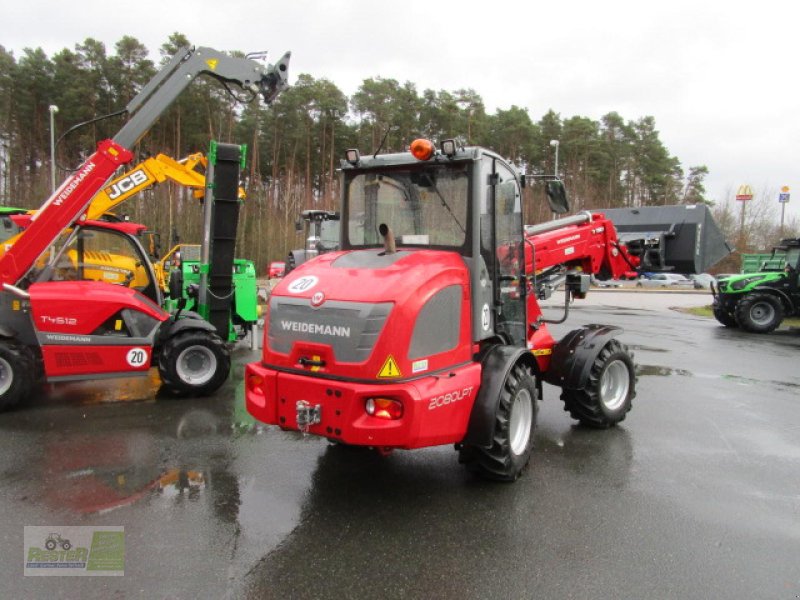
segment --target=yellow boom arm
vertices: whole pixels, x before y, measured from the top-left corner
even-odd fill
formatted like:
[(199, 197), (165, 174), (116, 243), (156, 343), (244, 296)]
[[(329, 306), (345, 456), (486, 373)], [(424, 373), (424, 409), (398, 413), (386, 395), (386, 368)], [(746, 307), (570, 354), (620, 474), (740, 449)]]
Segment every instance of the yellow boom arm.
[(136, 167), (115, 179), (105, 188), (98, 193), (92, 201), (87, 212), (87, 219), (97, 219), (129, 198), (156, 183), (161, 183), (169, 179), (182, 186), (192, 189), (195, 198), (202, 198), (204, 194), (205, 180), (205, 175), (195, 170), (197, 164), (207, 167), (207, 159), (200, 153), (195, 153), (179, 162), (163, 154), (159, 154), (155, 157), (146, 159)]

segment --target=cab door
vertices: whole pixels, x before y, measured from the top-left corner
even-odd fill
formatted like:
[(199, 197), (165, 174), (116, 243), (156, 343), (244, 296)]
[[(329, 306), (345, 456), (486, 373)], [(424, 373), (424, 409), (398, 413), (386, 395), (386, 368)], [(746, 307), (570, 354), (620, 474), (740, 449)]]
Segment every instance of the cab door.
[(488, 186), (485, 205), (481, 211), (481, 243), (482, 253), (494, 286), (494, 304), (492, 312), (494, 332), (510, 345), (524, 345), (526, 340), (525, 329), (526, 318), (524, 286), (520, 284), (524, 266), (522, 206), (521, 189), (516, 175), (506, 163), (495, 157), (484, 157), (484, 169), (487, 174)]

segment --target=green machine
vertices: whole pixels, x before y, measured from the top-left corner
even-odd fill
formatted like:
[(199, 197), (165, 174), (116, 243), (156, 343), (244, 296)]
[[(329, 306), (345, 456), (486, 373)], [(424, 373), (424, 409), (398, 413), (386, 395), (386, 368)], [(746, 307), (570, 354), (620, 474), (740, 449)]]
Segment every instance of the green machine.
[(800, 238), (782, 240), (781, 244), (774, 249), (771, 259), (763, 262), (761, 270), (757, 272), (744, 273), (721, 278), (716, 287), (712, 286), (714, 316), (719, 322), (727, 327), (739, 327), (745, 331), (757, 333), (768, 333), (777, 328), (785, 317), (800, 315)]
[(208, 157), (207, 184), (204, 205), (203, 243), (199, 245), (177, 245), (165, 259), (165, 268), (170, 268), (168, 309), (191, 310), (213, 324), (222, 338), (234, 343), (253, 329), (259, 318), (258, 295), (255, 266), (252, 261), (234, 258), (239, 208), (239, 174), (244, 165), (246, 154), (246, 145), (225, 144), (212, 141)]

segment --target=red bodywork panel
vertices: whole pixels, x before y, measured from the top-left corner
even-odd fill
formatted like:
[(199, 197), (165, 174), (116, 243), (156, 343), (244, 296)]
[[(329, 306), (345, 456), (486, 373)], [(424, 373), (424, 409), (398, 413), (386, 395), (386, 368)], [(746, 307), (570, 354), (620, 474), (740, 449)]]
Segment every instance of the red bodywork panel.
[[(103, 335), (97, 330), (104, 324), (118, 317), (121, 310), (129, 309), (143, 313), (162, 323), (170, 315), (141, 294), (127, 287), (92, 281), (64, 281), (32, 284), (29, 289), (32, 318), (39, 337), (46, 378), (80, 378), (86, 375), (147, 372), (151, 366), (152, 348), (149, 343), (125, 343), (125, 336)], [(122, 344), (105, 343), (114, 341)]]
[[(273, 291), (273, 297), (289, 297), (315, 303), (323, 296), (323, 303), (339, 300), (354, 303), (392, 303), (393, 307), (368, 358), (359, 364), (337, 361), (333, 345), (296, 341), (288, 354), (277, 353), (269, 345), (269, 330), (265, 331), (263, 362), (246, 365), (246, 401), (249, 412), (261, 421), (288, 429), (297, 429), (297, 402), (303, 400), (321, 408), (321, 422), (310, 427), (309, 432), (351, 444), (384, 447), (413, 448), (459, 442), (465, 435), (472, 407), (480, 386), (481, 366), (473, 360), (474, 347), (471, 338), (470, 288), (468, 271), (461, 257), (453, 252), (413, 249), (389, 266), (382, 268), (336, 268), (335, 261), (347, 253), (338, 252), (325, 254), (293, 270)], [(409, 359), (407, 355), (417, 316), (428, 300), (441, 290), (451, 286), (461, 286), (459, 339), (454, 348), (434, 355)], [(365, 405), (367, 398), (398, 399), (403, 405), (403, 417), (396, 420), (381, 419), (366, 413)], [(302, 365), (300, 357), (311, 357), (325, 362), (324, 366)], [(302, 291), (294, 291), (301, 280), (314, 282)]]
[(0, 285), (7, 284), (15, 285), (28, 271), (38, 258), (58, 237), (61, 233), (83, 214), (93, 198), (118, 167), (131, 161), (133, 156), (131, 152), (110, 140), (101, 141), (97, 150), (71, 177), (67, 179), (43, 205), (33, 220), (10, 249), (0, 259)]
[[(260, 421), (293, 430), (298, 429), (296, 417), (296, 404), (300, 399), (321, 407), (321, 422), (310, 427), (310, 433), (342, 441), (348, 444), (384, 447), (413, 448), (454, 443), (462, 440), (466, 432), (472, 406), (479, 390), (481, 367), (477, 362), (453, 370), (450, 377), (425, 377), (411, 381), (392, 384), (344, 382), (298, 374), (278, 372), (255, 362), (246, 366), (246, 398), (248, 411)], [(371, 416), (365, 410), (366, 399), (376, 397), (392, 398), (402, 402), (404, 409), (402, 419), (387, 420)]]
[(617, 233), (613, 223), (600, 213), (592, 213), (590, 222), (577, 225), (569, 225), (552, 231), (526, 236), (525, 252), (526, 258), (526, 273), (537, 272), (558, 265), (564, 265), (572, 269), (578, 268), (588, 274), (606, 273), (610, 278), (619, 279), (639, 266), (639, 258), (629, 254), (626, 246), (618, 241)]
[[(429, 357), (428, 372), (471, 361), (472, 353), (470, 318), (470, 290), (467, 267), (456, 253), (415, 249), (389, 267), (380, 269), (356, 268), (352, 269), (338, 268), (331, 265), (344, 253), (340, 252), (324, 254), (294, 270), (274, 288), (271, 297), (289, 297), (307, 300), (310, 304), (316, 293), (323, 293), (325, 302), (341, 300), (349, 302), (378, 303), (394, 303), (393, 308), (369, 359), (362, 363), (342, 363), (337, 361), (330, 347), (314, 344), (296, 343), (289, 354), (281, 354), (273, 351), (265, 341), (263, 359), (264, 363), (283, 368), (302, 369), (297, 360), (302, 356), (321, 354), (326, 364), (318, 373), (363, 380), (376, 379), (387, 359), (392, 356), (402, 379), (412, 375), (412, 362), (406, 355), (416, 318), (423, 305), (437, 292), (446, 286), (459, 285), (462, 289), (460, 340), (453, 350)], [(314, 277), (318, 282), (301, 292), (291, 293), (292, 284), (304, 277)]]
[[(82, 226), (99, 228), (117, 231), (130, 236), (139, 236), (147, 230), (147, 226), (142, 224), (125, 221), (113, 221), (91, 220), (88, 219), (81, 222)], [(34, 214), (26, 213), (27, 214), (12, 215), (11, 218), (14, 223), (23, 230), (27, 228), (33, 221)]]

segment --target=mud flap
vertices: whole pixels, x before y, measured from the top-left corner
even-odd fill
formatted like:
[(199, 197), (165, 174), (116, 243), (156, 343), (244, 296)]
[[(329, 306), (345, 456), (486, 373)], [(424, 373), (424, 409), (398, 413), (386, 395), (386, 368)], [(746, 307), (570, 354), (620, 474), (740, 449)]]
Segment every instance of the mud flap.
[[(507, 376), (515, 364), (522, 362), (536, 374), (537, 389), (542, 387), (536, 362), (532, 354), (527, 349), (514, 346), (498, 345), (492, 347), (485, 355), (481, 362), (481, 384), (479, 393), (473, 405), (467, 430), (463, 443), (467, 445), (488, 448), (492, 447), (497, 411), (501, 392)], [(539, 395), (541, 398), (541, 389), (539, 389)]]
[(548, 383), (566, 389), (583, 389), (586, 385), (593, 362), (608, 341), (622, 333), (622, 328), (613, 326), (593, 324), (570, 332), (556, 344), (553, 350), (549, 369), (544, 375), (544, 380)]

